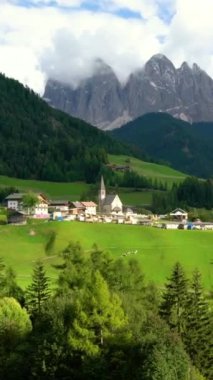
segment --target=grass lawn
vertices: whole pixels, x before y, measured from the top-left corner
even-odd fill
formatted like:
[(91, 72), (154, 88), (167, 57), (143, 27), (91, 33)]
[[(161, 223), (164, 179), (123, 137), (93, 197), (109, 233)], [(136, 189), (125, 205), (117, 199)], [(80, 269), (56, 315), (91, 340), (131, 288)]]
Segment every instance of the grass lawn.
[(159, 179), (157, 180), (164, 182), (162, 183), (167, 183), (168, 188), (172, 188), (171, 187), (174, 182), (179, 183), (183, 181), (186, 176), (185, 174), (178, 171), (167, 166), (146, 162), (135, 158), (122, 155), (116, 156), (118, 155), (108, 155), (110, 163), (116, 164), (119, 165), (127, 165), (126, 159), (131, 161), (128, 164), (132, 170), (136, 171), (138, 174), (143, 175), (149, 178), (154, 179)]
[(16, 187), (22, 191), (32, 190), (38, 192), (44, 192), (48, 197), (57, 198), (64, 198), (70, 200), (79, 200), (81, 194), (89, 190), (90, 185), (82, 182), (66, 183), (60, 183), (43, 181), (31, 180), (27, 180), (12, 178), (5, 176), (0, 176), (0, 186), (12, 186)]
[(151, 190), (139, 191), (126, 190), (124, 193), (124, 191), (121, 187), (118, 192), (119, 194), (119, 196), (123, 204), (127, 205), (138, 206), (146, 206), (151, 204), (152, 202), (152, 194), (160, 191)]
[[(5, 263), (11, 265), (16, 271), (19, 284), (24, 287), (30, 282), (33, 264), (37, 258), (41, 258), (44, 262), (48, 273), (54, 283), (57, 276), (56, 270), (51, 266), (59, 261), (58, 254), (70, 241), (79, 241), (86, 250), (90, 250), (95, 242), (99, 247), (111, 252), (114, 257), (120, 257), (124, 252), (137, 250), (136, 254), (132, 253), (123, 259), (127, 261), (129, 257), (138, 259), (147, 279), (155, 282), (158, 286), (162, 287), (166, 279), (170, 274), (172, 266), (178, 261), (183, 265), (188, 275), (197, 267), (201, 272), (203, 276), (203, 283), (206, 289), (211, 289), (213, 285), (213, 278), (212, 274), (213, 262), (213, 254), (212, 250), (213, 240), (213, 232), (209, 231), (184, 231), (180, 230), (174, 231), (157, 229), (149, 227), (107, 224), (92, 224), (80, 222), (51, 222), (32, 226), (0, 226), (0, 256), (4, 259)], [(54, 230), (57, 233), (54, 247), (52, 251), (49, 255), (45, 255), (45, 245), (48, 239), (49, 233)], [(32, 228), (35, 232), (35, 236), (29, 235)]]

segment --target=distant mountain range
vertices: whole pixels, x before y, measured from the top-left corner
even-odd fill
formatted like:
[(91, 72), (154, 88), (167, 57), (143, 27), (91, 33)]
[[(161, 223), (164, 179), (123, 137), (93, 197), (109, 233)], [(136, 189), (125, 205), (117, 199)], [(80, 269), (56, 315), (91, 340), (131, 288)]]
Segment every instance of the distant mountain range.
[(64, 111), (73, 116), (78, 117), (102, 129), (112, 129), (120, 126), (144, 114), (152, 112), (166, 112), (177, 118), (191, 122), (213, 121), (213, 80), (196, 63), (191, 67), (185, 62), (177, 70), (169, 59), (163, 55), (157, 54), (152, 57), (142, 68), (131, 74), (125, 84), (121, 84), (113, 71), (113, 69), (100, 60), (96, 61), (94, 74), (90, 77), (82, 81), (76, 89), (67, 84), (59, 82), (50, 78), (47, 83), (45, 89), (44, 98), (48, 103), (54, 107)]
[(179, 170), (201, 177), (213, 177), (213, 123), (208, 122), (196, 123), (191, 124), (187, 122), (173, 118), (171, 115), (163, 113), (151, 113), (142, 116), (128, 123), (122, 127), (114, 130), (109, 133), (120, 141), (133, 145), (135, 149), (142, 151), (149, 156), (159, 161), (166, 163)]

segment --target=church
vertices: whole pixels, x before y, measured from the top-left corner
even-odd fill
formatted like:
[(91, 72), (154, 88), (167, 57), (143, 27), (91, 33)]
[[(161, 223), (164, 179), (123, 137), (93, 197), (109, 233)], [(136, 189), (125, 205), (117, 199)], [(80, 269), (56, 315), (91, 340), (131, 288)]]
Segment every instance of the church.
[(123, 205), (118, 195), (116, 194), (111, 194), (107, 195), (106, 192), (106, 188), (104, 182), (103, 175), (101, 178), (101, 183), (99, 192), (98, 196), (99, 200), (99, 212), (102, 213), (108, 214), (117, 213), (122, 214), (123, 210)]

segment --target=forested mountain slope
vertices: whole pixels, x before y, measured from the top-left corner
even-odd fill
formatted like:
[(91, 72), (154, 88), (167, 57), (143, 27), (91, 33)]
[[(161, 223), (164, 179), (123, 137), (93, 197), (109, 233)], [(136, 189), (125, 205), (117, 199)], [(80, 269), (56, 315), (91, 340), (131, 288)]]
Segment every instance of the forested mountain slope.
[(23, 178), (63, 181), (85, 180), (92, 183), (95, 179), (102, 163), (106, 162), (107, 158), (106, 152), (115, 153), (127, 153), (131, 152), (121, 144), (117, 142), (99, 130), (78, 119), (73, 118), (61, 112), (50, 107), (40, 98), (30, 90), (22, 86), (19, 82), (7, 78), (0, 74), (0, 140), (1, 144), (0, 155), (0, 174)]
[(115, 130), (110, 134), (121, 141), (133, 144), (139, 149), (143, 150), (144, 153), (156, 159), (166, 162), (175, 168), (189, 174), (201, 177), (211, 177), (213, 174), (213, 123), (199, 123), (191, 124), (174, 118), (170, 115), (163, 113), (151, 113), (143, 116), (125, 125), (119, 129)]

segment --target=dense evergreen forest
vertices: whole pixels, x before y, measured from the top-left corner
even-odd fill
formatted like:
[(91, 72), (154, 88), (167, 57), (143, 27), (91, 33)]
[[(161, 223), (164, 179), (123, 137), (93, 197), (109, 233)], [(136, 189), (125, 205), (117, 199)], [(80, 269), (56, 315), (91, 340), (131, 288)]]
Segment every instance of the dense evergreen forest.
[(194, 177), (187, 177), (180, 185), (174, 184), (172, 189), (170, 191), (162, 193), (157, 193), (153, 194), (152, 206), (152, 210), (157, 213), (165, 213), (176, 207), (180, 207), (188, 209), (190, 208), (204, 208), (210, 211), (213, 207), (213, 179), (203, 180), (201, 181)]
[(195, 270), (191, 279), (187, 279), (181, 265), (176, 263), (162, 293), (154, 285), (146, 282), (137, 260), (123, 257), (114, 259), (107, 253), (94, 246), (90, 253), (83, 251), (79, 244), (70, 243), (61, 254), (61, 265), (58, 265), (58, 279), (55, 285), (51, 285), (41, 262), (35, 262), (31, 285), (24, 291), (17, 285), (14, 271), (0, 261), (0, 378), (6, 380), (41, 379), (86, 380), (125, 380), (129, 379), (158, 380), (212, 380), (213, 321), (212, 313), (202, 288), (202, 281), (199, 271)]
[(93, 182), (95, 181), (103, 163), (107, 163), (107, 153), (120, 153), (125, 154), (132, 153), (130, 149), (114, 140), (103, 132), (78, 119), (73, 118), (61, 112), (50, 107), (32, 91), (24, 87), (18, 82), (12, 79), (9, 79), (0, 74), (0, 139), (1, 143), (0, 156), (0, 174), (21, 178), (46, 180), (55, 181), (69, 181), (84, 180), (88, 182)]
[(136, 119), (122, 127), (109, 133), (120, 141), (127, 142), (157, 160), (168, 164), (177, 169), (188, 174), (206, 178), (213, 176), (213, 123), (199, 123), (191, 124), (175, 118), (168, 114), (164, 113), (150, 113)]

